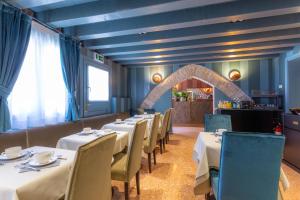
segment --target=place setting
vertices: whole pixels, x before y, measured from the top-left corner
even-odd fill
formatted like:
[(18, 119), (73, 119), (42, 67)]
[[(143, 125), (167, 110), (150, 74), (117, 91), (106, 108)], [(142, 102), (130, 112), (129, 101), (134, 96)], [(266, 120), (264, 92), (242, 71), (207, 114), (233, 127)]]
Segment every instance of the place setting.
[(116, 119), (114, 123), (115, 124), (125, 124), (127, 122), (123, 121), (121, 120), (123, 119)]
[(29, 157), (33, 156), (33, 153), (29, 151), (22, 150), (22, 147), (20, 146), (16, 146), (14, 147), (10, 147), (5, 149), (0, 155), (0, 165), (4, 165), (6, 163), (22, 160), (27, 159)]
[(27, 160), (16, 165), (15, 164), (15, 168), (17, 168), (19, 173), (29, 172), (30, 171), (34, 171), (38, 172), (42, 170), (43, 169), (56, 167), (60, 165), (61, 160), (66, 160), (68, 159), (62, 156), (64, 155), (55, 155), (55, 152), (53, 151), (44, 151), (42, 152), (38, 152), (36, 153)]
[(216, 138), (217, 136), (217, 140), (214, 141), (217, 143), (221, 143), (222, 141), (222, 137), (223, 133), (227, 131), (227, 129), (217, 129), (216, 131), (212, 133)]

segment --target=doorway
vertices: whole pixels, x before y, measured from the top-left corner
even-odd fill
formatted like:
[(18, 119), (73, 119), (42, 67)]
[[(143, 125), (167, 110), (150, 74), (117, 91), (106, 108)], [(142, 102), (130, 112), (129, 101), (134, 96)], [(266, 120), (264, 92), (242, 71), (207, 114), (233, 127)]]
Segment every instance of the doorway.
[(172, 120), (173, 126), (183, 126), (202, 127), (204, 123), (204, 115), (209, 113), (213, 113), (213, 87), (210, 85), (198, 79), (192, 78), (185, 80), (180, 83), (176, 84), (172, 89), (172, 101), (171, 103), (173, 108), (174, 114)]

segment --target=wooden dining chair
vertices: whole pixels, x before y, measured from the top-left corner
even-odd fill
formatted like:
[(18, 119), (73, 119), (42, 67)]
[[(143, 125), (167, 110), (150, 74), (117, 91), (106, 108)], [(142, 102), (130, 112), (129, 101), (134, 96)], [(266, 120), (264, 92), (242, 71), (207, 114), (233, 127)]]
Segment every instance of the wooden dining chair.
[(136, 180), (137, 192), (138, 196), (140, 193), (140, 187), (139, 183), (140, 181), (139, 176), (139, 172), (141, 167), (142, 151), (143, 141), (147, 126), (147, 121), (143, 120), (136, 124), (135, 128), (130, 145), (129, 145), (127, 153), (120, 153), (116, 155), (115, 154), (114, 160), (115, 160), (113, 164), (112, 163), (111, 175), (113, 180), (121, 181), (124, 182), (125, 192), (125, 200), (129, 200), (129, 184), (131, 179), (135, 176), (136, 176)]
[(170, 115), (170, 109), (167, 109), (165, 112), (163, 119), (162, 126), (159, 130), (158, 133), (158, 137), (157, 137), (160, 147), (160, 153), (162, 154), (165, 149), (166, 139), (166, 134), (168, 126), (168, 122)]
[(217, 129), (227, 129), (227, 131), (232, 131), (231, 115), (213, 114), (205, 114), (204, 121), (204, 131), (207, 132), (216, 132)]
[(151, 154), (153, 154), (154, 162), (155, 165), (156, 163), (156, 151), (155, 151), (157, 139), (159, 126), (160, 114), (158, 113), (156, 113), (153, 120), (151, 130), (149, 137), (145, 140), (144, 141), (144, 151), (148, 156), (148, 163), (149, 173), (151, 173)]
[(77, 152), (74, 165), (72, 169), (68, 184), (67, 190), (65, 196), (64, 200), (81, 200), (85, 199), (92, 200), (111, 200), (111, 165), (114, 147), (117, 135), (114, 133), (99, 138), (91, 142), (84, 145), (80, 146)]
[(213, 170), (210, 173), (212, 189), (217, 200), (264, 200), (268, 199), (273, 200), (277, 199), (278, 191), (278, 185), (280, 174), (280, 169), (284, 146), (285, 141), (285, 137), (272, 134), (267, 134), (231, 132), (227, 132), (223, 133), (220, 162), (220, 166), (219, 171)]

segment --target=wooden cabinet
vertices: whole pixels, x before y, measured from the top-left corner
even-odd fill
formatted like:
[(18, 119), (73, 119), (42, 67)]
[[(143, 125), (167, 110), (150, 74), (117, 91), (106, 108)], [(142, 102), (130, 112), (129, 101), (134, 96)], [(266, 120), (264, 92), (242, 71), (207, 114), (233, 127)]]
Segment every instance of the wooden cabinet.
[(284, 133), (286, 137), (285, 147), (284, 154), (284, 160), (291, 164), (299, 169), (300, 169), (300, 116), (288, 114), (284, 114)]

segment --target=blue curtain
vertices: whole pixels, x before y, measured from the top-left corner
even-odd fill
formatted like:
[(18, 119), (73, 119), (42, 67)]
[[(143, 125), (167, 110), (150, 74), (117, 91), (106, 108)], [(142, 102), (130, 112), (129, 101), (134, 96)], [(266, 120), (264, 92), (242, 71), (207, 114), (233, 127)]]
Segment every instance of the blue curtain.
[(0, 3), (0, 131), (5, 131), (11, 129), (10, 116), (9, 111), (7, 103), (7, 98), (12, 90), (17, 78), (23, 62), (30, 37), (31, 27), (32, 18), (26, 15), (19, 10), (7, 5)]
[(75, 121), (79, 119), (79, 115), (78, 106), (76, 100), (76, 93), (77, 83), (79, 71), (79, 42), (67, 37), (61, 36), (60, 37), (60, 47), (61, 59), (61, 63), (63, 74), (64, 81), (67, 89), (68, 91), (68, 102), (66, 114), (66, 120), (69, 121)]

